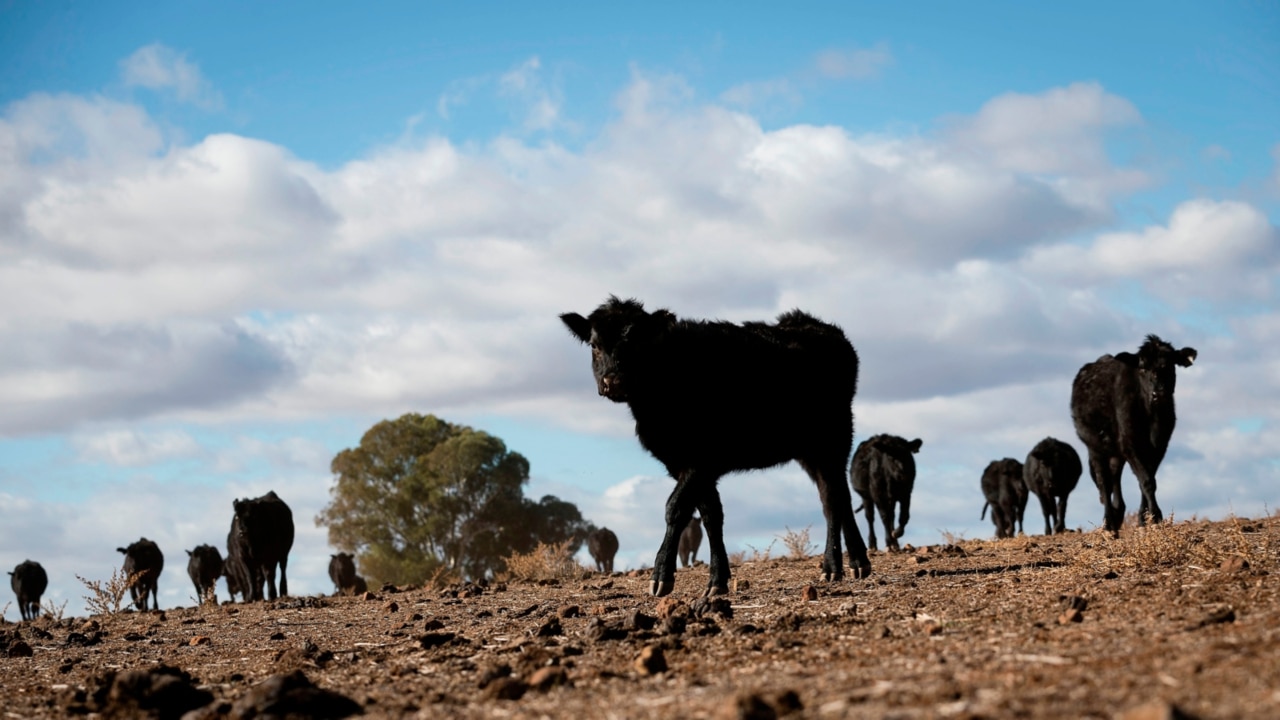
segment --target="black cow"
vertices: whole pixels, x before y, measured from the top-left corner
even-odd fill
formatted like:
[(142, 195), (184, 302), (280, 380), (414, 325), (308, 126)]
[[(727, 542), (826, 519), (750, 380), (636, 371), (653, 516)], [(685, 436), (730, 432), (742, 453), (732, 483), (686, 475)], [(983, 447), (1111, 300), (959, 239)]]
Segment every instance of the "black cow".
[(1045, 534), (1062, 533), (1066, 530), (1065, 520), (1068, 495), (1074, 490), (1082, 473), (1082, 465), (1079, 455), (1071, 445), (1051, 437), (1047, 437), (1036, 445), (1028, 455), (1023, 467), (1024, 482), (1028, 490), (1038, 497), (1045, 520)]
[(186, 551), (189, 557), (187, 569), (196, 591), (197, 602), (203, 603), (208, 599), (212, 599), (216, 603), (216, 581), (222, 576), (224, 568), (224, 561), (218, 549), (210, 545), (202, 544), (191, 550)]
[(328, 571), (338, 593), (350, 595), (360, 594), (367, 590), (367, 584), (364, 579), (357, 574), (353, 555), (345, 552), (331, 555)]
[(1105, 355), (1081, 368), (1074, 380), (1071, 401), (1071, 411), (1077, 434), (1088, 448), (1090, 474), (1098, 488), (1104, 509), (1104, 527), (1118, 537), (1126, 509), (1120, 483), (1124, 463), (1128, 464), (1137, 478), (1142, 495), (1139, 523), (1163, 521), (1163, 514), (1156, 500), (1156, 473), (1165, 455), (1176, 421), (1174, 401), (1176, 366), (1189, 367), (1197, 357), (1197, 351), (1189, 346), (1178, 350), (1155, 335), (1148, 335), (1137, 354), (1122, 352), (1115, 356)]
[(117, 548), (118, 552), (124, 554), (123, 571), (127, 578), (137, 576), (130, 588), (131, 596), (136, 607), (140, 610), (146, 611), (148, 595), (151, 599), (152, 609), (158, 610), (158, 578), (163, 570), (164, 562), (163, 554), (155, 542), (144, 537), (125, 548)]
[(1028, 492), (1023, 477), (1023, 464), (1012, 457), (990, 462), (984, 470), (981, 481), (982, 489), (986, 500), (981, 517), (985, 518), (987, 508), (990, 507), (997, 538), (1014, 537), (1016, 533), (1022, 531), (1022, 522), (1028, 498)]
[(227, 540), (227, 554), (223, 566), (223, 576), (226, 581), (229, 596), (232, 602), (236, 600), (238, 594), (242, 602), (248, 602), (250, 598), (250, 574), (244, 559), (241, 555), (240, 545), (237, 539), (240, 534), (239, 519), (234, 515)]
[(46, 572), (40, 563), (30, 560), (26, 560), (16, 566), (14, 570), (8, 574), (11, 576), (11, 587), (17, 597), (21, 616), (23, 620), (35, 620), (39, 615), (41, 597), (48, 585), (48, 578)]
[(232, 528), (236, 556), (247, 574), (247, 587), (243, 588), (251, 600), (263, 600), (263, 581), (267, 584), (268, 595), (266, 599), (275, 600), (277, 596), (275, 573), (278, 564), (280, 573), (279, 596), (288, 596), (286, 571), (288, 554), (294, 541), (294, 527), (291, 510), (274, 491), (258, 498), (232, 501), (236, 519)]
[[(854, 511), (865, 509), (868, 526), (868, 545), (871, 550), (877, 549), (873, 511), (878, 511), (883, 523), (887, 549), (894, 551), (899, 549), (898, 539), (903, 536), (910, 514), (910, 504), (916, 473), (916, 468), (913, 455), (920, 450), (923, 442), (919, 439), (908, 441), (896, 435), (878, 434), (861, 443), (854, 454), (850, 472), (853, 489), (862, 498), (862, 505)], [(894, 528), (895, 505), (900, 509), (897, 528)]]
[(854, 518), (846, 470), (852, 447), (853, 427), (852, 400), (856, 390), (858, 356), (840, 328), (797, 310), (780, 315), (777, 324), (681, 320), (665, 309), (647, 313), (640, 302), (612, 297), (586, 317), (571, 312), (559, 316), (576, 338), (590, 346), (598, 394), (629, 406), (640, 444), (664, 465), (676, 484), (666, 504), (666, 530), (655, 560), (651, 592), (661, 597), (673, 591), (679, 538), (696, 509), (701, 516), (710, 545), (708, 594), (727, 594), (730, 572), (723, 534), (724, 516), (717, 484), (722, 475), (736, 471), (770, 468), (797, 459), (817, 485), (827, 523), (823, 570), (828, 579), (843, 578), (841, 534), (848, 543), (850, 565), (858, 578), (870, 575), (870, 563)]
[(695, 562), (697, 553), (703, 537), (701, 518), (693, 517), (681, 534), (678, 546), (678, 554), (682, 566), (687, 568)]
[(588, 552), (596, 563), (597, 571), (604, 573), (612, 573), (614, 560), (619, 544), (616, 534), (607, 528), (599, 528), (588, 534), (587, 541)]

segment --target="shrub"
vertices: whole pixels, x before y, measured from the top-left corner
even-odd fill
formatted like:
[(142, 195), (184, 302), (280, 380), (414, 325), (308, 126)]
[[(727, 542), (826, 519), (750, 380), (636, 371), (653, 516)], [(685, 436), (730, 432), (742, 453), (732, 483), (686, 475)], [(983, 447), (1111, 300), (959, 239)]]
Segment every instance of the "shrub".
[(121, 610), (125, 595), (129, 590), (141, 577), (142, 572), (126, 575), (122, 569), (114, 569), (110, 579), (106, 581), (90, 581), (78, 575), (75, 576), (90, 590), (90, 595), (84, 596), (86, 607), (91, 614), (112, 614), (117, 613)]
[(585, 571), (574, 559), (570, 549), (573, 541), (567, 540), (560, 543), (552, 544), (540, 543), (528, 553), (514, 553), (505, 559), (506, 567), (506, 576), (510, 579), (528, 580), (532, 581), (576, 579), (582, 577)]

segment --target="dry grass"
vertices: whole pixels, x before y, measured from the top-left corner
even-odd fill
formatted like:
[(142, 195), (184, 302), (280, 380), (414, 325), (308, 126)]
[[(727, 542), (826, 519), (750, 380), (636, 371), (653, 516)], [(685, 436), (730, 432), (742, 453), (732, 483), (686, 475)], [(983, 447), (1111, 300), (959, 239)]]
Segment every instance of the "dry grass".
[(762, 551), (747, 543), (747, 547), (750, 551), (750, 554), (743, 553), (744, 558), (743, 562), (764, 562), (770, 560), (772, 556), (772, 551), (777, 542), (776, 538), (769, 543), (769, 545)]
[(556, 544), (541, 543), (528, 553), (514, 553), (505, 559), (506, 565), (506, 577), (510, 579), (534, 581), (580, 579), (586, 572), (574, 559), (570, 551), (571, 540)]
[(91, 615), (102, 614), (114, 614), (121, 611), (125, 596), (129, 590), (141, 577), (141, 572), (125, 576), (123, 569), (114, 569), (110, 579), (106, 581), (98, 581), (88, 580), (78, 575), (75, 576), (91, 593), (85, 596), (86, 608)]
[(68, 601), (64, 600), (60, 605), (55, 605), (50, 599), (39, 604), (42, 612), (52, 618), (54, 621), (59, 622), (63, 619)]
[(1144, 526), (1124, 527), (1119, 538), (1113, 538), (1104, 532), (1098, 532), (1096, 541), (1086, 543), (1084, 549), (1073, 559), (1073, 564), (1101, 573), (1120, 570), (1159, 571), (1183, 567), (1206, 570), (1215, 569), (1233, 559), (1238, 559), (1256, 568), (1277, 565), (1277, 554), (1280, 544), (1258, 524), (1233, 518), (1228, 520), (1229, 532), (1207, 532), (1209, 522), (1195, 519), (1176, 523), (1172, 517), (1164, 522)]
[(461, 579), (457, 573), (451, 570), (444, 565), (440, 565), (434, 571), (430, 577), (425, 581), (424, 586), (439, 590), (443, 589), (451, 585), (459, 583)]
[(801, 560), (811, 556), (818, 549), (810, 541), (810, 532), (811, 526), (806, 526), (803, 530), (793, 531), (787, 525), (785, 535), (778, 536), (788, 551), (788, 557), (794, 560)]

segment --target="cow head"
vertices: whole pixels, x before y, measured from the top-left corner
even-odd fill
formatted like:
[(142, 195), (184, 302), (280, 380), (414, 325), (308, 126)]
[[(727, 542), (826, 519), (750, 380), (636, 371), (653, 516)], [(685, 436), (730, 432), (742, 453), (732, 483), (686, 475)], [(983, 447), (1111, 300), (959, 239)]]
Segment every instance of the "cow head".
[(1198, 356), (1197, 350), (1187, 346), (1178, 351), (1170, 344), (1155, 335), (1148, 335), (1137, 354), (1121, 353), (1115, 357), (1128, 366), (1137, 370), (1138, 376), (1144, 395), (1144, 400), (1153, 403), (1162, 402), (1172, 397), (1176, 384), (1176, 366), (1190, 367)]
[(667, 310), (645, 311), (642, 304), (635, 300), (622, 300), (612, 296), (586, 318), (576, 313), (565, 313), (560, 316), (573, 335), (590, 346), (592, 353), (592, 367), (599, 394), (615, 402), (627, 402), (637, 371), (642, 372), (648, 353), (675, 321), (675, 316)]

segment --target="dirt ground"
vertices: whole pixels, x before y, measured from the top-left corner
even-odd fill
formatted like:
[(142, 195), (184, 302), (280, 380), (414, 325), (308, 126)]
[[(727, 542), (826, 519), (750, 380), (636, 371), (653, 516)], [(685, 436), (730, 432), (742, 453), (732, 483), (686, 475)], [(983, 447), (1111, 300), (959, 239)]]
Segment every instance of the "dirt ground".
[(733, 568), (735, 592), (709, 602), (698, 597), (708, 575), (705, 566), (680, 570), (672, 599), (650, 598), (648, 573), (443, 588), (383, 589), (365, 597), (286, 598), (282, 600), (0, 625), (0, 683), (4, 717), (141, 716), (202, 718), (271, 716), (324, 717), (359, 711), (370, 717), (551, 718), (721, 718), (748, 717), (1041, 718), (1276, 718), (1280, 711), (1280, 517), (1216, 522), (1186, 521), (1145, 528), (1126, 526), (1119, 540), (1100, 532), (965, 541), (874, 555), (871, 579), (821, 583), (817, 557), (746, 560)]

